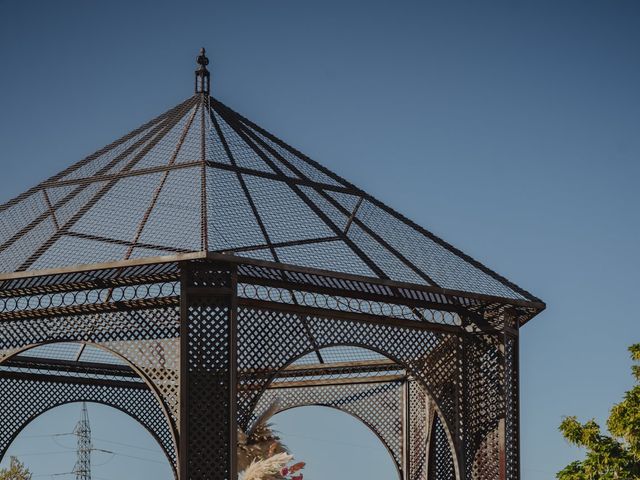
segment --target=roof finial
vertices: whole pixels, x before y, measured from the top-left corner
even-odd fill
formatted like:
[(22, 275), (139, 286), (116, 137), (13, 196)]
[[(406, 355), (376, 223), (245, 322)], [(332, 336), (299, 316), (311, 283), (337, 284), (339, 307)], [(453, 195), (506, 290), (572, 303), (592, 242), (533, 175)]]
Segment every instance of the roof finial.
[(195, 93), (202, 93), (209, 94), (210, 90), (210, 73), (206, 67), (209, 63), (209, 59), (205, 55), (206, 52), (204, 47), (200, 49), (200, 53), (196, 61), (199, 66), (195, 73)]

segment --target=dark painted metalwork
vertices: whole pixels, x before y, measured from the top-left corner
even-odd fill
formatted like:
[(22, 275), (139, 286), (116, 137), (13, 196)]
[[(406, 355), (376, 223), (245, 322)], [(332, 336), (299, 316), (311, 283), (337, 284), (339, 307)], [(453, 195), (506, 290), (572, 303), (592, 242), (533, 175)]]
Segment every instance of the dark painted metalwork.
[[(0, 207), (0, 455), (29, 421), (54, 406), (73, 401), (99, 401), (128, 413), (155, 434), (179, 479), (235, 479), (237, 428), (246, 429), (273, 400), (283, 409), (316, 404), (340, 409), (362, 420), (386, 445), (402, 479), (519, 480), (519, 442), (518, 341), (520, 327), (545, 308), (543, 302), (398, 213), (211, 97), (205, 49), (198, 58), (195, 96)], [(98, 352), (108, 352), (117, 360), (103, 358)]]
[(209, 65), (209, 60), (206, 56), (205, 48), (201, 48), (200, 53), (196, 60), (196, 61), (199, 66), (195, 73), (195, 93), (198, 94), (198, 93), (209, 94), (210, 90), (210, 73), (207, 68), (208, 63)]

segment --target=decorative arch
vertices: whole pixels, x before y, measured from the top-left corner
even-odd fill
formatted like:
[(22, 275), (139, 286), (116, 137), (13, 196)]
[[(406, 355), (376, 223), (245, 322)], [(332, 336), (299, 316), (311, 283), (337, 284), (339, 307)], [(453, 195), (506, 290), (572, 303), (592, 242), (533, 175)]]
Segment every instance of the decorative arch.
[(168, 452), (163, 444), (162, 438), (148, 424), (148, 422), (141, 418), (139, 416), (117, 404), (106, 401), (98, 401), (94, 399), (84, 397), (78, 400), (74, 400), (59, 402), (33, 415), (22, 423), (21, 427), (15, 430), (7, 445), (2, 447), (2, 451), (0, 451), (0, 462), (4, 457), (8, 449), (26, 427), (43, 415), (50, 411), (62, 406), (70, 404), (84, 402), (103, 405), (114, 409), (132, 419), (144, 428), (159, 445), (167, 460), (168, 465), (171, 466), (174, 476), (177, 480), (175, 458), (172, 454), (172, 452)]
[[(14, 350), (0, 359), (0, 418), (4, 427), (0, 430), (0, 458), (5, 454), (9, 446), (26, 426), (36, 418), (52, 409), (65, 404), (84, 401), (102, 404), (118, 410), (137, 421), (158, 441), (176, 476), (177, 462), (176, 435), (170, 418), (153, 384), (144, 373), (121, 354), (103, 345), (86, 342), (70, 341), (45, 341)], [(77, 370), (56, 376), (57, 363), (51, 359), (31, 357), (22, 354), (40, 347), (57, 344), (64, 345), (89, 346), (105, 352), (119, 361), (124, 369), (130, 372), (123, 377), (121, 372), (107, 370), (108, 365), (101, 365), (106, 370), (98, 374), (99, 364), (78, 363)]]
[[(26, 350), (43, 345), (57, 343), (79, 343), (93, 346), (109, 352), (122, 360), (142, 378), (160, 404), (170, 424), (173, 442), (177, 445), (179, 409), (179, 309), (172, 306), (159, 306), (152, 308), (124, 311), (112, 311), (67, 315), (60, 315), (43, 318), (36, 316), (3, 322), (2, 328), (3, 338), (0, 338), (0, 364)], [(110, 290), (105, 288), (96, 294), (100, 298), (108, 296)], [(53, 302), (57, 294), (53, 294), (46, 302)]]
[(382, 437), (380, 432), (364, 418), (358, 414), (346, 409), (331, 404), (331, 402), (323, 403), (312, 402), (310, 403), (302, 403), (286, 407), (279, 408), (276, 412), (274, 416), (287, 411), (299, 409), (307, 407), (319, 407), (334, 410), (353, 418), (366, 427), (380, 442), (384, 447), (389, 455), (390, 460), (392, 461), (396, 469), (399, 480), (402, 480), (403, 476), (402, 467), (396, 459), (395, 452), (391, 450), (390, 446), (384, 438)]
[[(355, 417), (367, 426), (378, 437), (390, 454), (402, 479), (406, 470), (407, 479), (426, 479), (428, 462), (428, 445), (435, 442), (434, 431), (436, 424), (446, 434), (438, 439), (438, 452), (445, 452), (451, 460), (455, 475), (450, 478), (460, 478), (453, 463), (457, 457), (452, 435), (440, 408), (424, 383), (413, 378), (414, 373), (408, 365), (378, 348), (353, 342), (317, 344), (287, 361), (283, 367), (269, 375), (268, 383), (264, 385), (253, 409), (251, 419), (257, 418), (273, 404), (278, 406), (277, 412), (304, 406), (322, 406), (336, 409)], [(386, 368), (382, 365), (381, 370), (372, 376), (369, 383), (321, 384), (313, 386), (285, 388), (286, 383), (278, 381), (289, 368), (308, 356), (317, 355), (322, 359), (330, 350), (339, 348), (352, 350), (344, 355), (357, 361), (357, 350), (374, 354), (390, 362)], [(382, 374), (390, 372), (402, 372), (395, 376)], [(322, 378), (332, 377), (328, 375), (318, 375)], [(326, 363), (327, 368), (331, 369), (331, 363)], [(345, 374), (353, 373), (346, 369)]]
[[(415, 328), (378, 323), (362, 322), (336, 317), (302, 315), (284, 310), (264, 310), (253, 308), (240, 308), (238, 314), (239, 369), (253, 371), (262, 369), (271, 372), (261, 380), (251, 379), (252, 386), (239, 389), (239, 425), (244, 428), (251, 422), (261, 398), (278, 374), (297, 359), (312, 352), (326, 348), (347, 345), (374, 351), (398, 364), (425, 390), (426, 396), (440, 415), (451, 439), (457, 437), (461, 402), (458, 378), (461, 370), (460, 357), (464, 340), (459, 335), (423, 329), (417, 321)], [(451, 441), (456, 477), (461, 478), (462, 467), (460, 447)]]
[[(257, 417), (274, 404), (278, 407), (276, 413), (304, 406), (320, 406), (334, 409), (345, 413), (357, 419), (369, 428), (378, 438), (388, 451), (400, 476), (402, 472), (402, 444), (403, 424), (402, 420), (403, 398), (403, 379), (391, 381), (347, 384), (333, 384), (329, 375), (315, 377), (319, 384), (302, 388), (269, 388), (262, 394), (254, 411)], [(323, 385), (323, 379), (328, 382)], [(287, 382), (280, 382), (283, 386)]]

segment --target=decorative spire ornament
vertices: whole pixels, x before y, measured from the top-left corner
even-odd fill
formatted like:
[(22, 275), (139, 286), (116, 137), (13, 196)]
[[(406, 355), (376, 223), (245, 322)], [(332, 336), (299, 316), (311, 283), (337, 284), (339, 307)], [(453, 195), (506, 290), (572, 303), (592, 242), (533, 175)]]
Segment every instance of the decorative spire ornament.
[(199, 66), (195, 72), (195, 93), (201, 93), (209, 95), (210, 91), (210, 73), (207, 68), (208, 63), (209, 65), (209, 60), (206, 56), (206, 52), (204, 47), (202, 47), (196, 61)]

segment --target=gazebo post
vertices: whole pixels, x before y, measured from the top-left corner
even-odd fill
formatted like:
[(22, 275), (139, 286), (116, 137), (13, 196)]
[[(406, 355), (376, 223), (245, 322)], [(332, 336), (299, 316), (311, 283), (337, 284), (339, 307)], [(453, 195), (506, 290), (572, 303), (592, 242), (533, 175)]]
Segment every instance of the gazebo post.
[(500, 453), (500, 480), (520, 480), (520, 452), (519, 405), (519, 329), (517, 317), (508, 311), (503, 317), (503, 325), (502, 344), (504, 376), (503, 378), (504, 416), (500, 423), (499, 429)]
[[(465, 422), (467, 419), (471, 401), (468, 390), (468, 369), (465, 363), (468, 353), (468, 342), (466, 338), (460, 338), (458, 352), (458, 380), (456, 388), (457, 392), (457, 418), (456, 431), (454, 439), (454, 446), (456, 453), (456, 468), (459, 478), (463, 479), (466, 478), (467, 464), (466, 450), (465, 445), (467, 441), (467, 426)], [(469, 319), (465, 319), (465, 323), (470, 323)]]
[(429, 424), (430, 418), (429, 405), (426, 392), (415, 379), (409, 376), (403, 381), (401, 393), (403, 402), (402, 417), (402, 443), (403, 449), (402, 480), (426, 480), (428, 472), (427, 467), (428, 458)]
[(402, 428), (401, 432), (402, 438), (402, 480), (411, 480), (410, 475), (411, 469), (412, 447), (411, 414), (412, 408), (409, 387), (409, 380), (405, 379), (402, 384), (401, 388), (402, 408), (401, 413), (402, 417), (401, 422)]
[(232, 264), (183, 262), (180, 266), (180, 317), (180, 401), (179, 480), (209, 479), (216, 480), (237, 479), (236, 453), (237, 445), (237, 419), (236, 414), (237, 392), (237, 362), (236, 357), (237, 335), (237, 279), (236, 268)]

